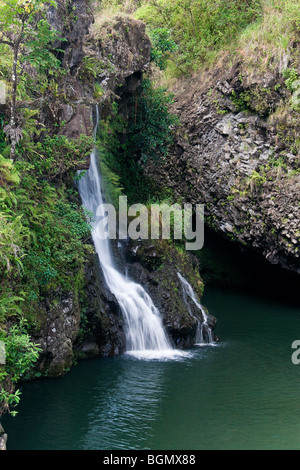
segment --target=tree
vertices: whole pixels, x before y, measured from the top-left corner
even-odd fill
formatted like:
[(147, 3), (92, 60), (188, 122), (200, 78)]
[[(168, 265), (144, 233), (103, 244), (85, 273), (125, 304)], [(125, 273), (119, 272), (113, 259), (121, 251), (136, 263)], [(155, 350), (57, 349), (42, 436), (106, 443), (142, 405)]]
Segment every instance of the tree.
[[(23, 65), (25, 61), (37, 70), (41, 68), (50, 70), (59, 66), (59, 62), (49, 50), (52, 41), (57, 38), (56, 32), (52, 30), (46, 19), (46, 7), (43, 0), (0, 0), (0, 44), (8, 46), (12, 55), (11, 78), (10, 122), (5, 128), (6, 135), (10, 138), (11, 145), (10, 154), (12, 160), (15, 160), (16, 146), (22, 135), (22, 129), (18, 126), (17, 113), (17, 96), (19, 77), (24, 69)], [(47, 1), (47, 7), (56, 5), (54, 0)]]

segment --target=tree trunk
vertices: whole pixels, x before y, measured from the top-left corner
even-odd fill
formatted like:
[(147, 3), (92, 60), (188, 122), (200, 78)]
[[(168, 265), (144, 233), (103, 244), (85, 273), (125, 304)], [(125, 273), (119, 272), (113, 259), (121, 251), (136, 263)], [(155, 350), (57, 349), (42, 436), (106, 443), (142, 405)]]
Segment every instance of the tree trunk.
[(17, 143), (16, 129), (17, 125), (16, 120), (16, 106), (17, 84), (17, 67), (18, 53), (20, 41), (18, 39), (14, 45), (14, 56), (12, 74), (12, 93), (10, 111), (11, 111), (10, 128), (11, 126), (10, 136), (11, 140), (10, 159), (15, 160), (16, 145)]

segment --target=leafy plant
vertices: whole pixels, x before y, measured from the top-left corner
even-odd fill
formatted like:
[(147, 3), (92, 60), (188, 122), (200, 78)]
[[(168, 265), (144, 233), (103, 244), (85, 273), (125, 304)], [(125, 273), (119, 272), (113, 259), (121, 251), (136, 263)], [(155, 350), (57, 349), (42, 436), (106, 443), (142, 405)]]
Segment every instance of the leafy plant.
[[(210, 61), (217, 51), (233, 42), (240, 32), (248, 25), (259, 18), (262, 12), (261, 2), (257, 0), (250, 0), (246, 2), (242, 0), (217, 0), (213, 2), (209, 0), (151, 0), (142, 2), (141, 7), (135, 12), (135, 17), (146, 22), (150, 31), (169, 31), (170, 35), (166, 41), (162, 42), (162, 46), (169, 46), (176, 43), (177, 48), (172, 48), (172, 60), (167, 63), (172, 74), (176, 76), (188, 73), (199, 68), (204, 64)], [(154, 56), (156, 53), (154, 40)]]
[(299, 76), (298, 71), (294, 68), (285, 68), (282, 72), (282, 74), (285, 79), (285, 83), (288, 89), (293, 92), (295, 89), (295, 82), (298, 82), (300, 77)]
[(2, 114), (0, 114), (0, 151), (1, 153), (6, 146), (6, 137), (4, 132), (3, 129), (5, 121), (5, 116)]
[(64, 135), (58, 135), (56, 134), (52, 136), (47, 135), (36, 143), (32, 142), (28, 143), (26, 150), (27, 157), (33, 164), (36, 172), (40, 175), (47, 175), (48, 178), (52, 179), (67, 172), (75, 169), (86, 163), (86, 159), (89, 155), (93, 146), (93, 138), (85, 134), (81, 134), (77, 139), (69, 139)]
[(14, 386), (19, 380), (37, 360), (41, 350), (38, 345), (34, 344), (30, 338), (26, 330), (26, 322), (22, 319), (19, 324), (15, 324), (7, 331), (3, 329), (0, 329), (0, 340), (4, 342), (5, 348), (5, 366), (0, 367), (0, 414), (7, 411), (14, 415), (17, 413), (10, 409), (14, 407), (20, 402), (20, 390), (15, 390)]
[(144, 174), (142, 168), (142, 163), (148, 159), (152, 160), (158, 164), (160, 160), (167, 157), (168, 147), (173, 142), (172, 131), (179, 121), (168, 109), (173, 100), (172, 94), (168, 93), (165, 87), (155, 87), (149, 79), (144, 79), (139, 91), (132, 99), (130, 105), (130, 111), (127, 121), (119, 113), (115, 102), (110, 116), (100, 122), (97, 138), (97, 144), (106, 193), (109, 197), (111, 202), (117, 205), (119, 196), (125, 193), (130, 204), (136, 202), (148, 202), (149, 197), (154, 197), (157, 192), (161, 192), (161, 188), (157, 188), (155, 183)]
[(152, 44), (151, 53), (151, 60), (162, 70), (166, 69), (167, 64), (167, 60), (170, 54), (178, 49), (177, 45), (174, 41), (171, 36), (171, 31), (165, 27), (163, 28), (155, 28), (150, 31), (150, 36)]
[(169, 112), (169, 107), (173, 100), (173, 95), (167, 91), (166, 87), (154, 87), (152, 83), (149, 79), (144, 79), (139, 92), (134, 99), (133, 107), (131, 115), (129, 119), (127, 130), (127, 141), (128, 151), (133, 152), (141, 157), (142, 161), (150, 159), (157, 161), (167, 155), (168, 146), (173, 142), (172, 131), (172, 127), (178, 125), (179, 121), (177, 117)]
[[(10, 75), (11, 87), (10, 121), (6, 128), (6, 133), (9, 138), (11, 143), (10, 154), (12, 160), (15, 160), (16, 147), (21, 134), (20, 128), (18, 124), (17, 107), (17, 98), (19, 79), (22, 74), (23, 69), (22, 64), (27, 60), (29, 64), (44, 72), (49, 69), (57, 67), (59, 63), (50, 50), (51, 41), (57, 37), (46, 21), (46, 6), (42, 0), (8, 0), (1, 3), (0, 16), (0, 44), (10, 48), (12, 56)], [(56, 6), (56, 4), (53, 0), (49, 0), (48, 5)]]
[(248, 178), (248, 184), (250, 188), (251, 193), (253, 192), (255, 188), (258, 188), (262, 186), (266, 182), (266, 178), (265, 174), (262, 174), (254, 170)]

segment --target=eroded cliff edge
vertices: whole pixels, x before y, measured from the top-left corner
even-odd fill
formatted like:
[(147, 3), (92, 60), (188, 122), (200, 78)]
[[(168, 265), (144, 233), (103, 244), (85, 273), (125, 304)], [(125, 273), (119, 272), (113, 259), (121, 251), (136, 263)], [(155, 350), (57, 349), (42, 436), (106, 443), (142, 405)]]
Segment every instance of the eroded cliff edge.
[(290, 65), (290, 59), (285, 55), (284, 60), (273, 63), (271, 68), (262, 75), (257, 67), (257, 72), (248, 70), (240, 60), (228, 66), (229, 60), (223, 59), (217, 67), (176, 84), (173, 111), (180, 117), (181, 125), (177, 130), (174, 145), (164, 163), (158, 167), (147, 164), (145, 171), (148, 175), (157, 178), (159, 182), (172, 188), (177, 197), (189, 202), (205, 204), (205, 222), (216, 231), (261, 255), (271, 263), (300, 274), (299, 250), (300, 222), (300, 181), (298, 144), (299, 112), (291, 106), (294, 95), (287, 89), (282, 71)]

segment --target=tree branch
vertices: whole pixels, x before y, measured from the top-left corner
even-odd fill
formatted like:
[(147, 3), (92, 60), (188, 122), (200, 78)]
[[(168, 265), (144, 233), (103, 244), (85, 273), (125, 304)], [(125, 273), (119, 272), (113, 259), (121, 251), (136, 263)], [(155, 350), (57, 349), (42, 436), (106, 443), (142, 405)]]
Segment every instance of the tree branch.
[(11, 47), (13, 47), (14, 44), (12, 44), (14, 43), (7, 40), (1, 39), (0, 37), (0, 42), (1, 44), (5, 44)]

